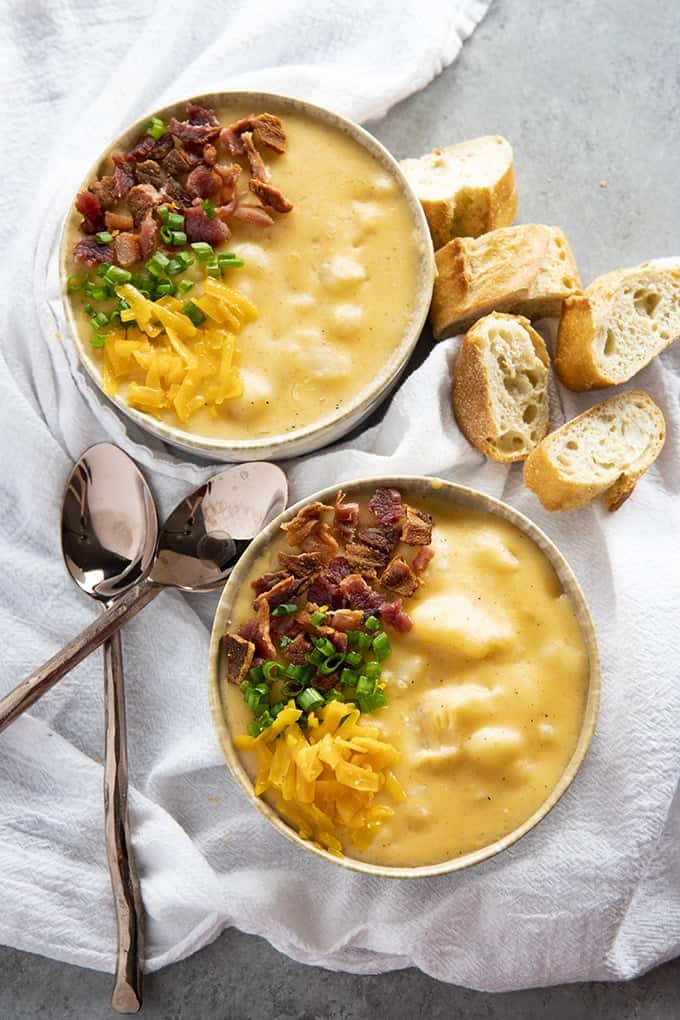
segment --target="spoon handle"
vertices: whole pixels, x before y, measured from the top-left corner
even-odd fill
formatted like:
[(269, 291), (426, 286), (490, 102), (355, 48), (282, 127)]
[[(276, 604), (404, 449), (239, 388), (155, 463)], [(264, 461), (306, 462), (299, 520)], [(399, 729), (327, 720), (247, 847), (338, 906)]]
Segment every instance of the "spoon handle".
[(90, 625), (60, 651), (0, 700), (0, 733), (53, 686), (56, 682), (93, 651), (160, 593), (163, 587), (145, 578), (118, 598)]
[(115, 981), (112, 996), (112, 1008), (122, 1014), (138, 1013), (142, 1003), (144, 937), (143, 924), (143, 907), (129, 829), (127, 736), (121, 634), (117, 631), (104, 643), (105, 704), (104, 812), (107, 854), (117, 925), (117, 957)]

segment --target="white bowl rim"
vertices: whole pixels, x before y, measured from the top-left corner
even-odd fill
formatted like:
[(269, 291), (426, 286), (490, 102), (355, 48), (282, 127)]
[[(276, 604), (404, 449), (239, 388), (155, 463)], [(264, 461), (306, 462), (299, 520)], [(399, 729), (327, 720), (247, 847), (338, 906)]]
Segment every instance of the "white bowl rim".
[[(284, 511), (261, 532), (246, 551), (225, 585), (215, 614), (209, 650), (208, 691), (212, 718), (229, 768), (248, 798), (282, 835), (305, 850), (348, 870), (385, 878), (429, 878), (461, 870), (483, 862), (511, 846), (532, 829), (551, 811), (571, 784), (584, 760), (594, 734), (600, 699), (600, 660), (595, 630), (590, 610), (580, 585), (566, 559), (547, 535), (529, 518), (505, 502), (473, 488), (435, 477), (399, 474), (354, 479), (329, 486), (299, 501)], [(300, 837), (263, 798), (255, 796), (252, 783), (234, 747), (221, 695), (220, 662), (220, 645), (234, 598), (254, 561), (278, 532), (282, 523), (293, 517), (298, 510), (313, 501), (327, 502), (341, 489), (350, 496), (378, 486), (390, 486), (407, 492), (415, 487), (421, 490), (419, 494), (436, 497), (443, 492), (449, 494), (444, 498), (452, 503), (489, 513), (509, 522), (533, 541), (548, 559), (572, 605), (579, 624), (589, 660), (588, 688), (580, 731), (573, 752), (558, 781), (538, 809), (520, 825), (503, 837), (475, 851), (435, 864), (410, 867), (392, 867), (368, 863), (349, 856), (338, 857)]]
[(236, 439), (202, 436), (161, 420), (156, 420), (129, 406), (120, 396), (108, 394), (104, 391), (100, 372), (80, 334), (66, 289), (70, 251), (67, 242), (72, 206), (65, 213), (61, 234), (59, 259), (62, 304), (68, 329), (68, 339), (73, 345), (79, 362), (102, 395), (124, 416), (155, 437), (200, 456), (239, 460), (260, 458), (281, 459), (318, 449), (344, 436), (373, 410), (397, 382), (418, 342), (428, 315), (435, 275), (434, 250), (425, 214), (398, 162), (381, 142), (358, 124), (331, 110), (308, 101), (280, 93), (252, 90), (225, 90), (181, 98), (148, 112), (116, 136), (97, 158), (79, 186), (79, 192), (99, 173), (101, 165), (115, 148), (126, 148), (138, 135), (152, 115), (165, 119), (177, 113), (189, 102), (214, 106), (244, 103), (287, 107), (333, 126), (353, 139), (371, 154), (398, 183), (411, 211), (415, 233), (414, 243), (419, 251), (418, 280), (412, 312), (401, 340), (379, 373), (345, 405), (340, 413), (303, 427), (290, 434), (275, 435), (258, 439)]

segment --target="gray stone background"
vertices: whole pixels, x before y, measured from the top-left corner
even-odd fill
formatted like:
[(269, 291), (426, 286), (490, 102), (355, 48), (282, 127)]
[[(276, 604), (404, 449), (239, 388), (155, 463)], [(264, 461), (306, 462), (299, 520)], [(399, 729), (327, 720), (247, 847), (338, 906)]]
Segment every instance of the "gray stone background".
[[(520, 198), (520, 220), (560, 224), (570, 239), (585, 283), (603, 271), (650, 257), (680, 254), (680, 203), (677, 198), (680, 157), (680, 0), (497, 0), (455, 63), (424, 91), (406, 101), (370, 129), (398, 156), (417, 155), (433, 146), (489, 133), (504, 133), (514, 146)], [(410, 1020), (422, 1015), (431, 1020), (535, 1020), (673, 1020), (680, 1017), (680, 962), (668, 963), (640, 979), (624, 984), (585, 984), (494, 995), (443, 985), (412, 969), (368, 978), (337, 974), (292, 963), (261, 940), (232, 930), (190, 959), (146, 978), (144, 1016), (151, 1020)], [(0, 1020), (98, 1020), (114, 1016), (109, 1006), (111, 977), (0, 948)]]

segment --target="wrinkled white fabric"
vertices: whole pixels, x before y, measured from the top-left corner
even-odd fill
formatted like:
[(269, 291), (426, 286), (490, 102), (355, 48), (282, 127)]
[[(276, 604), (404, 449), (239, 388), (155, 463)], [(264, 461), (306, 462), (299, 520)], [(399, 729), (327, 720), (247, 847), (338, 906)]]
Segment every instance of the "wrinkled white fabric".
[[(515, 988), (574, 980), (632, 976), (680, 950), (680, 801), (676, 792), (680, 768), (678, 607), (680, 352), (671, 350), (642, 372), (634, 384), (649, 390), (666, 413), (669, 433), (664, 452), (623, 509), (611, 517), (599, 505), (572, 515), (549, 515), (522, 486), (521, 471), (486, 462), (461, 438), (450, 411), (448, 384), (456, 340), (438, 345), (393, 398), (383, 420), (350, 442), (289, 465), (293, 498), (357, 475), (397, 472), (439, 474), (506, 499), (541, 525), (571, 561), (594, 611), (604, 668), (601, 719), (588, 759), (573, 786), (547, 820), (507, 853), (464, 874), (416, 882), (386, 881), (349, 874), (301, 852), (273, 831), (243, 797), (225, 767), (209, 718), (204, 668), (215, 597), (164, 593), (126, 628), (124, 640), (131, 768), (131, 817), (147, 920), (147, 968), (157, 969), (198, 949), (230, 924), (259, 935), (300, 961), (364, 973), (414, 965), (441, 979), (484, 989)], [(452, 59), (487, 7), (483, 2), (406, 3), (372, 0), (206, 3), (195, 5), (45, 0), (23, 6), (4, 2), (1, 58), (11, 94), (2, 127), (7, 164), (0, 201), (5, 283), (0, 370), (1, 513), (0, 692), (4, 693), (95, 616), (96, 608), (71, 584), (59, 556), (59, 512), (63, 482), (73, 460), (95, 440), (115, 440), (140, 461), (164, 511), (212, 468), (186, 460), (120, 419), (85, 379), (56, 335), (61, 329), (54, 254), (60, 219), (83, 172), (111, 136), (145, 110), (181, 95), (222, 87), (260, 87), (301, 95), (360, 120), (374, 118), (429, 81)], [(115, 932), (102, 829), (102, 660), (93, 655), (0, 737), (0, 866), (4, 887), (0, 942), (81, 965), (113, 969)], [(558, 423), (594, 401), (561, 390), (553, 402)], [(35, 166), (25, 158), (38, 144), (44, 154)]]

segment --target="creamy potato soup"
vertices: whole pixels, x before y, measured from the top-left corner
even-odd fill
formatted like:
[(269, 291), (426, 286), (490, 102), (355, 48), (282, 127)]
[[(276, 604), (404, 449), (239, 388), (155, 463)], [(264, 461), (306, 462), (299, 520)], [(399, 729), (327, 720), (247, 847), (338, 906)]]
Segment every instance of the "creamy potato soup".
[[(104, 371), (105, 388), (141, 410), (195, 435), (237, 440), (260, 439), (290, 433), (338, 415), (377, 377), (405, 336), (414, 309), (422, 255), (411, 209), (397, 181), (373, 155), (335, 126), (287, 108), (279, 112), (287, 140), (284, 153), (259, 146), (271, 182), (293, 206), (287, 213), (265, 206), (270, 223), (228, 218), (230, 239), (214, 246), (215, 253), (232, 252), (237, 261), (227, 264), (220, 279), (249, 300), (256, 310), (240, 323), (228, 379), (215, 400), (200, 404), (214, 375), (189, 388), (178, 413), (173, 402), (172, 366), (166, 357), (169, 400), (154, 396), (155, 379), (138, 378), (147, 390), (128, 393), (127, 376), (117, 383)], [(92, 317), (98, 306), (79, 289), (68, 296), (83, 347), (101, 373), (104, 366), (103, 334)], [(245, 206), (259, 205), (259, 199), (248, 191), (248, 166), (244, 157), (226, 153), (221, 140), (215, 140), (218, 163), (242, 166), (236, 190)], [(195, 282), (194, 289), (180, 295), (182, 303), (201, 296), (205, 266), (196, 262), (177, 278)], [(244, 105), (215, 108), (221, 127), (262, 111)], [(81, 212), (72, 211), (66, 242), (70, 253), (80, 239)], [(138, 353), (146, 372), (154, 342), (143, 337), (145, 348)], [(84, 267), (69, 255), (66, 266), (75, 281)], [(214, 377), (225, 363), (215, 360)], [(144, 265), (142, 261), (127, 267), (134, 272)], [(103, 165), (102, 172), (112, 173), (110, 162)]]
[[(390, 806), (364, 845), (354, 846), (341, 827), (335, 830), (345, 854), (376, 865), (402, 867), (435, 864), (483, 848), (516, 829), (539, 809), (558, 782), (576, 746), (583, 719), (588, 686), (588, 659), (583, 637), (573, 609), (545, 555), (529, 538), (508, 522), (486, 513), (455, 507), (436, 499), (410, 501), (407, 493), (402, 496), (416, 510), (434, 518), (430, 547), (435, 555), (421, 572), (421, 585), (403, 604), (413, 626), (402, 633), (382, 622), (392, 650), (382, 661), (381, 683), (388, 705), (361, 715), (359, 723), (370, 727), (399, 754), (395, 762), (379, 752), (377, 769), (388, 763), (387, 781), (375, 795), (374, 804)], [(226, 684), (225, 703), (232, 735), (243, 733), (253, 718), (237, 685)], [(248, 582), (281, 568), (276, 554), (288, 548), (283, 533), (253, 566)], [(232, 624), (236, 627), (252, 615), (253, 590), (247, 582), (235, 602)], [(262, 766), (251, 749), (240, 751), (247, 771), (254, 778)], [(408, 560), (411, 551), (399, 545), (395, 552)], [(280, 811), (284, 802), (265, 794)], [(362, 740), (352, 737), (359, 752)]]

